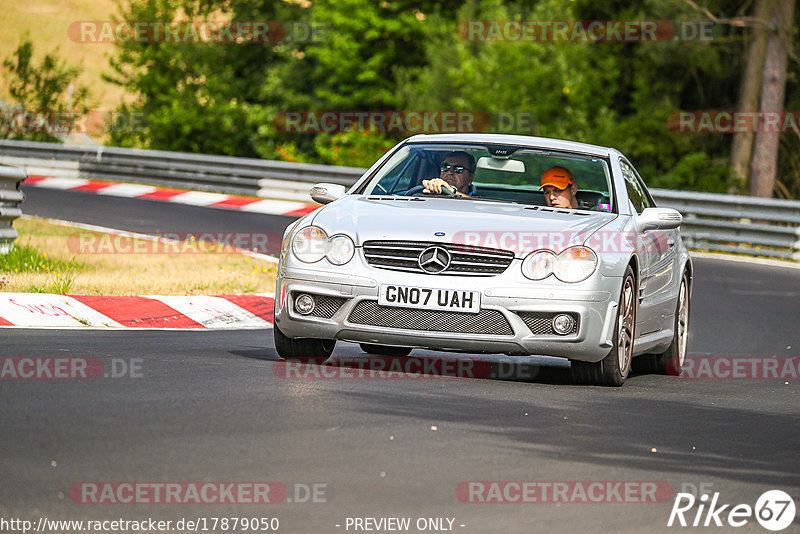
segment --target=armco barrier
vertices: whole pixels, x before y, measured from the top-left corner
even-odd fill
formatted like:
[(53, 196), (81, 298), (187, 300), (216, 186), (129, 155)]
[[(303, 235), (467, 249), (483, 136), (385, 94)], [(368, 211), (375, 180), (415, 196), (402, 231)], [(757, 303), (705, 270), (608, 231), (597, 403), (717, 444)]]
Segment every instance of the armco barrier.
[(0, 140), (0, 163), (25, 166), (31, 175), (46, 175), (90, 178), (141, 183), (161, 186), (293, 200), (309, 200), (308, 189), (313, 182), (327, 182), (350, 185), (363, 173), (364, 169), (220, 156), (213, 156), (174, 152), (97, 146), (87, 147), (68, 146), (50, 143)]
[(800, 201), (769, 199), (745, 196), (715, 194), (656, 189), (650, 190), (659, 206), (672, 207), (681, 212), (684, 218), (681, 228), (682, 237), (690, 248), (778, 258), (800, 261)]
[[(0, 163), (25, 166), (30, 174), (93, 178), (235, 194), (253, 195), (265, 198), (309, 201), (308, 190), (314, 182), (328, 182), (351, 186), (366, 169), (184, 153), (111, 147), (76, 147), (57, 144), (0, 140)], [(800, 260), (800, 202), (739, 196), (656, 189), (651, 189), (658, 205), (677, 209), (685, 216), (680, 233), (691, 248)]]
[(19, 206), (24, 200), (24, 194), (19, 187), (21, 182), (27, 178), (27, 174), (24, 169), (0, 165), (0, 255), (6, 254), (11, 250), (13, 241), (19, 236), (17, 231), (12, 225), (14, 220), (22, 214), (22, 210)]

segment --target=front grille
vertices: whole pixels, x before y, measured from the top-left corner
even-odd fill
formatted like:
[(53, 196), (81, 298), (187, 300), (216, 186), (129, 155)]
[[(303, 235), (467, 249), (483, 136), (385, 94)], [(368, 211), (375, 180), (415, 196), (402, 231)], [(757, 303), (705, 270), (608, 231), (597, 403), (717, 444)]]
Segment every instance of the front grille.
[(378, 305), (376, 301), (360, 301), (350, 314), (348, 321), (355, 324), (423, 331), (474, 334), (487, 334), (509, 336), (513, 335), (513, 330), (504, 315), (499, 311), (485, 309), (476, 314), (470, 313), (414, 309), (384, 306)]
[[(315, 305), (312, 311), (306, 316), (330, 319), (341, 307), (348, 299), (323, 295), (309, 294), (315, 299)], [(294, 293), (293, 299), (302, 294), (304, 293)]]
[[(541, 312), (518, 312), (519, 316), (534, 335), (557, 335), (552, 326), (552, 319), (561, 313)], [(576, 334), (579, 324), (579, 315), (572, 313), (566, 314), (573, 318), (574, 324), (571, 334)]]
[(489, 248), (463, 245), (426, 242), (394, 241), (366, 241), (363, 247), (365, 259), (371, 266), (385, 269), (428, 274), (419, 267), (418, 260), (420, 254), (430, 246), (439, 246), (447, 250), (450, 254), (452, 259), (449, 268), (437, 274), (450, 274), (480, 276), (490, 276), (501, 274), (511, 263), (514, 257), (513, 252)]

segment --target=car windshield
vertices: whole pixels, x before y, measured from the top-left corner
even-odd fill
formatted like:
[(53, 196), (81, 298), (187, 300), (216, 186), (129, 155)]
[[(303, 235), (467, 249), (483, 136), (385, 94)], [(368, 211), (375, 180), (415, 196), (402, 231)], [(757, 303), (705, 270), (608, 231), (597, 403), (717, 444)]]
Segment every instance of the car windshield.
[(412, 143), (402, 147), (385, 162), (359, 192), (368, 195), (406, 195), (431, 196), (422, 192), (421, 181), (439, 177), (441, 163), (454, 152), (464, 152), (474, 157), (474, 177), (469, 194), (470, 199), (507, 202), (543, 206), (547, 205), (543, 194), (540, 190), (542, 173), (553, 167), (565, 167), (573, 175), (578, 191), (576, 195), (580, 209), (611, 212), (616, 211), (608, 163), (605, 159), (567, 152), (514, 146), (463, 144)]

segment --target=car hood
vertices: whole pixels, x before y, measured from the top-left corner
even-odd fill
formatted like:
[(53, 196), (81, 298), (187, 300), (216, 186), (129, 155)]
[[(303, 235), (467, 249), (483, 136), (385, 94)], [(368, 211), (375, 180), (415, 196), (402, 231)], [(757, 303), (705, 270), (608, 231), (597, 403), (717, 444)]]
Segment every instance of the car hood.
[(509, 250), (520, 256), (532, 250), (547, 248), (557, 251), (571, 245), (584, 243), (592, 234), (617, 217), (617, 214), (581, 211), (574, 211), (496, 202), (439, 198), (348, 195), (318, 210), (311, 223), (324, 229), (330, 235), (343, 233), (353, 237), (357, 247), (370, 240), (396, 240), (470, 245)]

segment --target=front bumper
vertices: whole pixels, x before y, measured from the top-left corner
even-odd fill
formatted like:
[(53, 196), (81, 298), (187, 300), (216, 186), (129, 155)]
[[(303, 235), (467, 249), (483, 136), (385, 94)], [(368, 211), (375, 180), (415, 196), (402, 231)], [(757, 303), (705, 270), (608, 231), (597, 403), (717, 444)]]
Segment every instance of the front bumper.
[[(293, 338), (320, 338), (458, 352), (521, 355), (548, 355), (592, 362), (602, 360), (612, 348), (620, 279), (602, 276), (598, 271), (586, 282), (579, 284), (536, 284), (526, 280), (520, 281), (513, 271), (520, 268), (516, 259), (503, 275), (486, 277), (435, 276), (404, 273), (370, 267), (357, 261), (346, 270), (302, 265), (281, 266), (276, 286), (275, 325), (287, 336)], [(405, 308), (377, 306), (379, 287), (381, 283), (397, 283), (447, 289), (468, 289), (481, 291), (481, 316), (451, 312), (431, 312)], [(578, 322), (572, 333), (560, 336), (546, 328), (547, 318), (560, 313), (570, 314)], [(312, 295), (320, 305), (309, 315), (302, 315), (295, 309), (294, 298), (303, 293)]]

